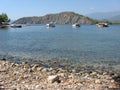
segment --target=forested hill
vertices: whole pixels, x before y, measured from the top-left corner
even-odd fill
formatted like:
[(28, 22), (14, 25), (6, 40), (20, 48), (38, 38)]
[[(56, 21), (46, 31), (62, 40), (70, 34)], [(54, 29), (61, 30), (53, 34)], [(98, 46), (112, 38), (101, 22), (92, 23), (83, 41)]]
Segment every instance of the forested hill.
[(17, 24), (45, 24), (51, 22), (55, 22), (61, 24), (71, 24), (75, 23), (86, 24), (91, 24), (96, 23), (96, 20), (94, 20), (88, 17), (86, 17), (82, 15), (72, 12), (60, 12), (62, 13), (52, 14), (48, 14), (44, 16), (41, 16), (37, 17), (39, 16), (29, 17), (24, 17), (17, 20), (12, 23)]

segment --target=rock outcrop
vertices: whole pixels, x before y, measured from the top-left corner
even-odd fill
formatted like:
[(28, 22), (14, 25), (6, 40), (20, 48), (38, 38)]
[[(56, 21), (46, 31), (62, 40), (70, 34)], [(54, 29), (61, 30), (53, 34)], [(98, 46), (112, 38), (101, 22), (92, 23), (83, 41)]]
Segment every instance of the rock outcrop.
[(62, 13), (52, 14), (48, 14), (44, 16), (42, 16), (36, 17), (38, 16), (30, 17), (24, 17), (17, 20), (12, 23), (17, 24), (44, 24), (48, 23), (52, 21), (53, 22), (55, 22), (59, 24), (71, 24), (75, 23), (86, 24), (91, 24), (96, 23), (96, 20), (94, 20), (88, 17), (86, 17), (82, 15), (72, 12), (60, 12)]

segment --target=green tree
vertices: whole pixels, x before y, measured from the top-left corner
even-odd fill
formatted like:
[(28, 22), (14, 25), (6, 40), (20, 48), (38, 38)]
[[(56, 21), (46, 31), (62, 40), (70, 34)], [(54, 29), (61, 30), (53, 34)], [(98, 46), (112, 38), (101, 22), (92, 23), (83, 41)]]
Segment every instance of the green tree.
[(1, 15), (0, 13), (0, 23), (3, 22), (10, 22), (10, 20), (7, 15), (6, 13), (2, 13)]

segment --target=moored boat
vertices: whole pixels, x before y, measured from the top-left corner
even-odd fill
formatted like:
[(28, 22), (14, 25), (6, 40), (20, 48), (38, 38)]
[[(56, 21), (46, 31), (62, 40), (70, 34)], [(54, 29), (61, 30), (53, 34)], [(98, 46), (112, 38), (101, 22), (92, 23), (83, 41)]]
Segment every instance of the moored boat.
[(10, 26), (13, 28), (22, 28), (22, 25), (18, 24), (14, 24)]
[(6, 22), (0, 22), (0, 28), (8, 28), (9, 26), (10, 25)]
[(46, 23), (47, 27), (55, 27), (55, 23), (53, 22), (51, 22), (47, 24)]
[(97, 27), (108, 27), (108, 23), (99, 23), (95, 25), (99, 26)]
[(0, 28), (8, 28), (10, 26), (8, 25), (0, 25)]
[(80, 27), (80, 24), (76, 23), (71, 26), (75, 27)]

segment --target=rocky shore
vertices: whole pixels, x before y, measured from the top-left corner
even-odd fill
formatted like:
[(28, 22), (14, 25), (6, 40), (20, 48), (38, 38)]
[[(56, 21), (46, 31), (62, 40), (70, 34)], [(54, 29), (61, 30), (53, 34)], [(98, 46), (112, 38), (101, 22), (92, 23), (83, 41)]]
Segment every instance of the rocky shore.
[[(31, 65), (26, 62), (18, 63), (14, 62), (10, 62), (6, 60), (0, 60), (0, 90), (120, 90), (120, 75), (116, 73), (108, 73), (107, 71), (101, 72), (93, 71), (89, 72), (83, 71), (75, 72), (77, 71), (73, 69), (68, 71), (68, 70), (62, 68), (44, 67), (39, 64), (31, 64)], [(54, 65), (56, 65), (56, 62), (53, 62)]]

